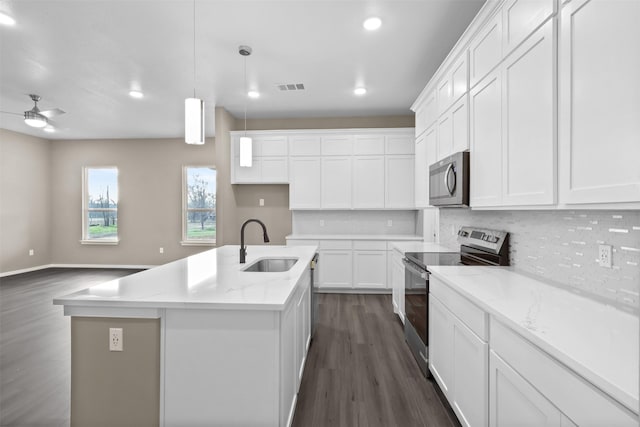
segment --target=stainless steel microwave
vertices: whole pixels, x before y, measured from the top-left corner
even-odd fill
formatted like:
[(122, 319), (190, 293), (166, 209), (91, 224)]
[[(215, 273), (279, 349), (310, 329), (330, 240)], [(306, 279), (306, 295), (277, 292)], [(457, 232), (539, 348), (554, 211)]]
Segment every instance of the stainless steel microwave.
[(429, 168), (429, 203), (433, 206), (462, 207), (469, 207), (469, 152), (465, 152), (456, 153), (433, 164)]

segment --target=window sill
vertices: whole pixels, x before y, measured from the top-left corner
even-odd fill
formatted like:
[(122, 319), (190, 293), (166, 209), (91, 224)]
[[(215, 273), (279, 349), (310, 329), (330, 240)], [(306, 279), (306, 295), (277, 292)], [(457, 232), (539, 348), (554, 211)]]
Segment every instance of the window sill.
[(84, 239), (79, 242), (83, 245), (118, 245), (119, 243), (119, 239), (111, 240), (101, 240), (97, 239), (89, 240), (84, 240)]
[(195, 241), (191, 240), (193, 241), (182, 241), (179, 243), (183, 246), (208, 246), (215, 247), (216, 245), (216, 241)]

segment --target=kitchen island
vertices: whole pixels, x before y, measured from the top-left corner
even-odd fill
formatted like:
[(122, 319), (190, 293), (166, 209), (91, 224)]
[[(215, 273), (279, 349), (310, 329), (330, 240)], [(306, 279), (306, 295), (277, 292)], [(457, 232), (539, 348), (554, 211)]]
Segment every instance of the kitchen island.
[[(82, 425), (96, 417), (113, 425), (123, 424), (176, 426), (183, 425), (206, 425), (285, 426), (291, 423), (310, 339), (310, 262), (318, 248), (311, 246), (248, 246), (246, 264), (239, 264), (239, 246), (224, 246), (55, 299), (54, 304), (63, 305), (65, 314), (72, 317), (72, 425)], [(263, 258), (292, 258), (298, 260), (287, 272), (249, 272), (244, 270)], [(157, 378), (137, 381), (152, 386), (138, 390), (127, 387), (127, 380), (157, 370)], [(112, 340), (110, 328), (122, 328), (122, 351), (108, 351)], [(138, 328), (138, 321), (152, 322), (147, 329)]]

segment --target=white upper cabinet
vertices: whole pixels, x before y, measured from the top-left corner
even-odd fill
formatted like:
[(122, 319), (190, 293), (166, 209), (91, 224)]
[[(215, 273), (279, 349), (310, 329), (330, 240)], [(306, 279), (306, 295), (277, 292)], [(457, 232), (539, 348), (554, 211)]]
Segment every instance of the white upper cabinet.
[(544, 22), (556, 12), (556, 0), (507, 0), (502, 8), (503, 18), (503, 45), (505, 57), (532, 33)]
[(428, 187), (429, 173), (427, 159), (427, 154), (426, 133), (416, 138), (415, 145), (415, 155), (414, 159), (415, 167), (415, 183), (414, 187), (415, 195), (415, 208), (424, 208), (428, 206)]
[(504, 143), (503, 158), (503, 205), (550, 205), (556, 203), (556, 155), (557, 149), (555, 119), (556, 114), (555, 105), (556, 47), (555, 20), (549, 20), (508, 57), (502, 67), (502, 85), (503, 139)]
[(437, 95), (438, 115), (442, 115), (457, 101), (468, 91), (468, 68), (467, 53), (465, 50), (453, 64), (447, 72), (441, 79), (437, 87)]
[(355, 135), (354, 142), (353, 150), (353, 154), (358, 155), (380, 155), (385, 153), (385, 136), (380, 134), (374, 134), (370, 135)]
[(501, 105), (502, 87), (500, 69), (488, 76), (470, 91), (470, 145), (471, 149), (470, 203), (472, 207), (489, 206), (500, 206), (502, 199), (502, 120)]
[(292, 157), (290, 160), (290, 172), (289, 203), (291, 209), (320, 209), (321, 205), (321, 197), (320, 193), (321, 183), (321, 159), (318, 157)]
[(232, 134), (231, 147), (231, 184), (248, 183), (255, 184), (288, 183), (288, 143), (287, 136), (279, 135), (261, 134), (251, 134), (252, 142), (252, 167), (239, 167), (239, 145), (240, 133)]
[(385, 156), (354, 156), (353, 161), (353, 208), (358, 209), (372, 209), (385, 207)]
[(403, 134), (405, 135), (387, 135), (385, 138), (385, 154), (389, 155), (404, 154), (414, 154), (415, 147), (414, 146), (414, 139), (412, 135)]
[(415, 136), (419, 136), (434, 123), (438, 116), (437, 111), (436, 92), (432, 89), (417, 106), (415, 110)]
[(640, 38), (640, 6), (637, 1), (605, 0), (574, 0), (564, 5), (561, 12), (559, 58), (560, 75), (559, 80), (560, 95), (559, 142), (560, 202), (567, 204), (612, 203), (632, 203), (637, 207), (640, 200), (640, 108), (640, 49), (638, 45)]
[(394, 155), (385, 157), (385, 207), (396, 209), (415, 209), (414, 194), (414, 185), (415, 181), (414, 172), (414, 164), (415, 160), (413, 155)]
[(321, 207), (324, 209), (350, 209), (352, 206), (352, 159), (350, 156), (346, 157), (342, 156), (329, 156), (321, 158)]
[(502, 48), (502, 15), (498, 12), (493, 18), (489, 20), (471, 42), (469, 48), (469, 63), (470, 87), (472, 88), (492, 70), (500, 63), (503, 57)]
[(289, 138), (289, 156), (318, 156), (321, 154), (320, 143), (320, 135), (291, 135)]
[(437, 151), (439, 160), (456, 152), (467, 150), (469, 149), (468, 120), (468, 102), (466, 94), (451, 108), (439, 118), (438, 123)]
[(354, 138), (353, 135), (343, 134), (344, 135), (337, 134), (321, 135), (321, 154), (324, 156), (336, 156), (353, 155), (353, 142)]

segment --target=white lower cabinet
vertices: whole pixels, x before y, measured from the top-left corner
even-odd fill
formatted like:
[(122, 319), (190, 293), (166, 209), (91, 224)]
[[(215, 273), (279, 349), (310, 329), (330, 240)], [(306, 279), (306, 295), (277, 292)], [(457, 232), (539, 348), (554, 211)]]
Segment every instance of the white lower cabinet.
[(394, 312), (397, 313), (403, 324), (405, 317), (404, 295), (405, 289), (405, 274), (403, 260), (403, 254), (395, 249), (390, 252), (391, 283), (392, 285), (392, 301)]
[(488, 426), (488, 344), (486, 340), (486, 313), (431, 275), (430, 284), (429, 307), (429, 368), (463, 426)]
[(339, 288), (348, 289), (352, 288), (353, 279), (352, 270), (352, 242), (349, 240), (325, 240), (320, 242), (319, 247), (319, 260), (318, 264), (319, 276), (319, 288)]
[(353, 288), (378, 289), (387, 289), (386, 279), (387, 275), (387, 257), (386, 242), (377, 242), (355, 241), (353, 255)]
[(307, 352), (310, 344), (311, 334), (311, 317), (310, 307), (311, 285), (299, 288), (296, 306), (296, 320), (295, 324), (296, 332), (295, 355), (296, 393), (299, 389), (304, 370)]
[(506, 363), (492, 350), (490, 354), (490, 395), (489, 399), (491, 403), (490, 414), (490, 423), (491, 427), (507, 426), (538, 427), (559, 426), (562, 415), (560, 411), (554, 406), (522, 377)]

